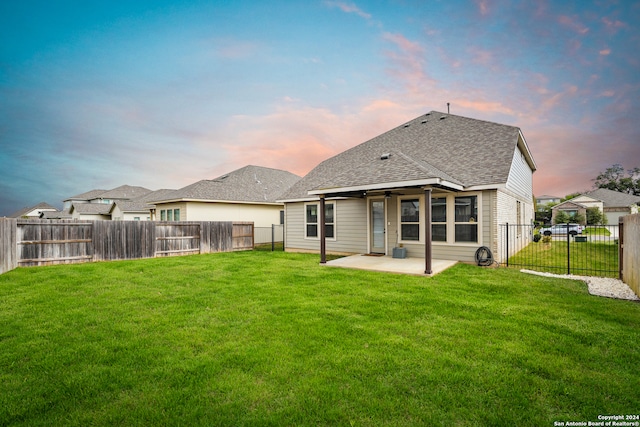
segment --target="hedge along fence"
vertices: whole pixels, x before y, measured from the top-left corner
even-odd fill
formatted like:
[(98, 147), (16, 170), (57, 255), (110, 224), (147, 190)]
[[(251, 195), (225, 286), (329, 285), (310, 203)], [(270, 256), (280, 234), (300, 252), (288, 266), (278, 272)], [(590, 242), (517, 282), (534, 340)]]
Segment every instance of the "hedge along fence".
[(20, 266), (32, 266), (114, 260), (134, 259), (253, 249), (254, 243), (253, 235), (254, 231), (253, 223), (247, 222), (162, 222), (140, 221), (66, 221), (10, 219), (0, 219), (0, 274)]

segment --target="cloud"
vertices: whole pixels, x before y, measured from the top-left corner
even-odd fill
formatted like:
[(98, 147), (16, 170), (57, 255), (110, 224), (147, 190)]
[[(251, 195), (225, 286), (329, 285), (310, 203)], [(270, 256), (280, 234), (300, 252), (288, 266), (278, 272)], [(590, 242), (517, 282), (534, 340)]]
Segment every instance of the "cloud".
[(325, 5), (331, 8), (337, 8), (341, 10), (346, 13), (353, 13), (367, 20), (371, 19), (371, 14), (365, 12), (355, 5), (356, 4), (337, 1), (325, 1)]
[(558, 16), (558, 22), (563, 25), (569, 28), (573, 31), (579, 34), (584, 35), (589, 32), (589, 28), (580, 22), (577, 17), (573, 17), (565, 15)]
[(603, 56), (607, 56), (610, 55), (612, 49), (606, 48), (599, 51), (599, 54)]
[(475, 2), (478, 8), (481, 15), (484, 16), (488, 15), (489, 11), (488, 2), (487, 0), (475, 0)]

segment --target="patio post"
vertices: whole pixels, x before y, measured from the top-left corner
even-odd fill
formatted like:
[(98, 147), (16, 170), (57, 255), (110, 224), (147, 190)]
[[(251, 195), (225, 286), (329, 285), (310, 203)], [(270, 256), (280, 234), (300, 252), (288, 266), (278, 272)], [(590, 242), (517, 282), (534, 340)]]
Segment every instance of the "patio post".
[(430, 187), (425, 190), (425, 274), (432, 274), (432, 235), (431, 212), (432, 208), (431, 203), (431, 197), (432, 191)]
[(320, 247), (321, 259), (320, 264), (326, 264), (326, 246), (325, 215), (325, 196), (320, 194), (320, 205), (318, 214), (320, 218), (319, 219), (319, 227)]

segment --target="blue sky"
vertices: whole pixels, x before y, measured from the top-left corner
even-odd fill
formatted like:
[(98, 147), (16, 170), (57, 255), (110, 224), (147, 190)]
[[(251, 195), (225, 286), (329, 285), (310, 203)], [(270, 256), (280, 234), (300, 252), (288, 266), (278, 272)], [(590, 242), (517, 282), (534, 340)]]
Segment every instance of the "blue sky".
[(256, 1), (63, 1), (0, 1), (0, 216), (43, 201), (60, 207), (65, 198), (96, 188), (110, 189), (126, 183), (155, 189), (180, 187), (251, 164), (286, 169), (302, 175), (323, 160), (430, 110), (446, 111), (448, 101), (453, 114), (520, 126), (539, 167), (534, 176), (534, 193), (560, 195), (590, 189), (594, 176), (617, 162), (629, 169), (640, 165), (640, 1), (353, 1), (260, 2)]

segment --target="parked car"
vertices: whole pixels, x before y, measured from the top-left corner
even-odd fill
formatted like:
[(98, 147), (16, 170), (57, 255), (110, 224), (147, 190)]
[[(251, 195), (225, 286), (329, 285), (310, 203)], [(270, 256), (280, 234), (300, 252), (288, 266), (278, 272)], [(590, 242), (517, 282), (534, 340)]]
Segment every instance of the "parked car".
[(566, 235), (568, 228), (568, 233), (573, 236), (578, 235), (576, 234), (581, 234), (583, 230), (583, 226), (579, 224), (575, 224), (557, 224), (550, 227), (542, 228), (540, 230), (540, 234), (547, 236), (554, 235)]

